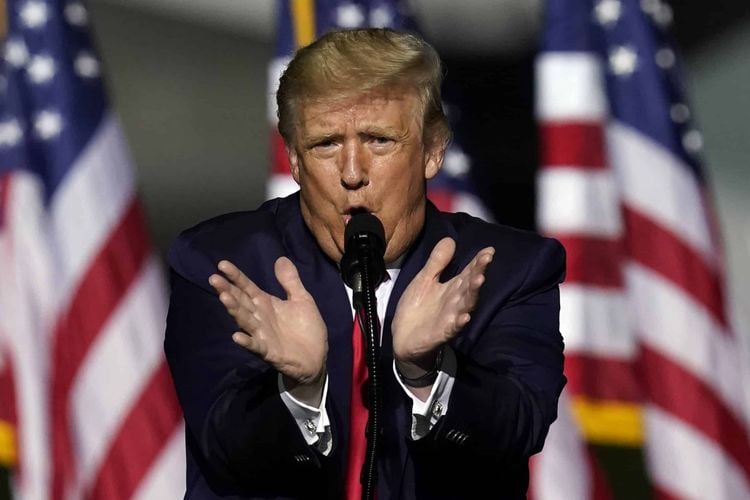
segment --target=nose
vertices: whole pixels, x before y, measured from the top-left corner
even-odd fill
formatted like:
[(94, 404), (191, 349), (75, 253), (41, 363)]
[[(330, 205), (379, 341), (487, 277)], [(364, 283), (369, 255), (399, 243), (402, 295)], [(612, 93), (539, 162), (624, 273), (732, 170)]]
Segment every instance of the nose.
[(368, 169), (366, 163), (366, 155), (362, 145), (355, 143), (349, 143), (344, 146), (341, 170), (341, 185), (347, 189), (355, 190), (360, 188), (369, 184)]

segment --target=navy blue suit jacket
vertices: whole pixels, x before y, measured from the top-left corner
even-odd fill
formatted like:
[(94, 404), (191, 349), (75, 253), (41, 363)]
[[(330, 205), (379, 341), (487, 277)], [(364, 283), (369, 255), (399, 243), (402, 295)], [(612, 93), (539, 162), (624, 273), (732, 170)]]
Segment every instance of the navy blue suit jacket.
[[(186, 421), (187, 467), (187, 498), (341, 498), (348, 441), (352, 312), (336, 264), (322, 253), (301, 217), (298, 194), (264, 203), (257, 211), (228, 214), (197, 225), (180, 235), (170, 251), (171, 297), (165, 343), (166, 354)], [(558, 329), (559, 285), (564, 275), (564, 251), (556, 241), (525, 232), (484, 222), (464, 214), (443, 214), (428, 202), (424, 229), (408, 252), (392, 293), (382, 330), (381, 367), (384, 385), (382, 450), (379, 459), (378, 499), (486, 498), (524, 499), (528, 483), (528, 457), (541, 449), (550, 423), (555, 419), (558, 397), (563, 386), (563, 343)], [(231, 342), (231, 334), (237, 329), (207, 281), (221, 259), (230, 259), (264, 290), (280, 297), (286, 296), (273, 275), (274, 261), (284, 254), (296, 264), (303, 283), (315, 299), (329, 332), (328, 367), (329, 389), (326, 407), (331, 420), (334, 447), (327, 457), (308, 446), (278, 393), (277, 372), (256, 356)], [(447, 412), (423, 440), (410, 440), (411, 402), (392, 375), (391, 323), (400, 295), (425, 262), (436, 242), (448, 235), (458, 243), (455, 258), (443, 275), (446, 280), (458, 273), (481, 248), (492, 245), (496, 251), (470, 323), (451, 344), (457, 355), (457, 372)]]

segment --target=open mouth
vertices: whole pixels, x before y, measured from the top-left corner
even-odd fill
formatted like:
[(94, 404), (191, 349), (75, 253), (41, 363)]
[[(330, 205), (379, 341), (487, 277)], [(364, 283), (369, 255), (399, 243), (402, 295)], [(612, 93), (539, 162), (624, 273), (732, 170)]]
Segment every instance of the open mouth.
[(344, 217), (344, 223), (348, 223), (351, 218), (355, 215), (361, 214), (370, 213), (370, 211), (367, 207), (363, 206), (353, 206), (348, 208), (345, 212)]

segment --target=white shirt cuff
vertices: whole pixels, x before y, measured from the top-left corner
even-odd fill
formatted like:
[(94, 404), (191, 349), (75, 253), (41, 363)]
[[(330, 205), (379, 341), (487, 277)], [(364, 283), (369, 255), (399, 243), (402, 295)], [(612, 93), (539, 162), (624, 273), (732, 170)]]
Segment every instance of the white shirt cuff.
[(332, 448), (332, 437), (330, 429), (330, 421), (325, 406), (327, 396), (328, 384), (328, 380), (327, 376), (324, 384), (323, 393), (321, 399), (320, 407), (316, 408), (300, 401), (295, 398), (288, 392), (284, 386), (281, 373), (278, 377), (278, 385), (281, 398), (295, 420), (302, 435), (308, 445), (316, 447), (322, 454), (327, 456), (330, 452)]
[(416, 397), (402, 381), (396, 368), (395, 359), (393, 366), (394, 375), (399, 384), (412, 401), (412, 415), (411, 436), (412, 440), (418, 440), (426, 436), (443, 415), (447, 412), (450, 395), (455, 381), (456, 365), (456, 359), (455, 354), (451, 347), (446, 345), (444, 349), (442, 364), (428, 397), (424, 402)]

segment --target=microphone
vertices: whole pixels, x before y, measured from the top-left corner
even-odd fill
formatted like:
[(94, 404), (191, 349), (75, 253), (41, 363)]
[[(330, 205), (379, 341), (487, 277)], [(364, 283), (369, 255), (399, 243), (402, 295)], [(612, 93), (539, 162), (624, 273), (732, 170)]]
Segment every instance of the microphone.
[(368, 419), (366, 429), (367, 441), (363, 466), (361, 472), (362, 496), (364, 500), (374, 499), (377, 482), (377, 457), (380, 446), (382, 397), (382, 384), (379, 373), (380, 345), (380, 327), (377, 315), (377, 304), (375, 290), (382, 281), (386, 271), (384, 262), (385, 242), (384, 228), (378, 218), (368, 213), (358, 213), (351, 218), (345, 228), (344, 241), (344, 254), (340, 263), (343, 280), (353, 289), (353, 304), (366, 345), (365, 350), (369, 381), (367, 385)]
[(385, 237), (383, 225), (377, 217), (369, 213), (358, 213), (351, 218), (346, 226), (344, 238), (345, 242), (345, 251), (340, 263), (341, 270), (344, 282), (351, 288), (356, 296), (364, 293), (362, 276), (366, 269), (369, 276), (369, 281), (373, 289), (379, 285), (385, 275), (384, 253), (385, 249)]

